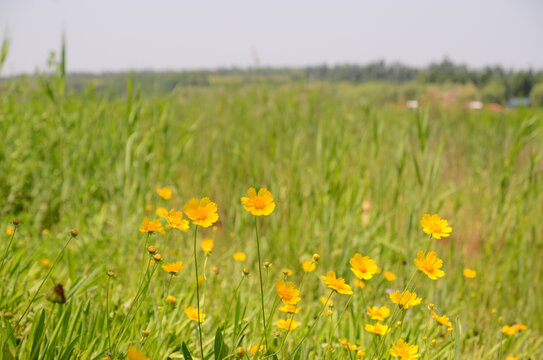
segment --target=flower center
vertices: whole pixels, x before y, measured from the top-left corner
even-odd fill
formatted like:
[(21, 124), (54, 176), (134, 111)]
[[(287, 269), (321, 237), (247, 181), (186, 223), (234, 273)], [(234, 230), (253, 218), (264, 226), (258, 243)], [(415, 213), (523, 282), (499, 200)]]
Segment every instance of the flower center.
[(257, 209), (261, 209), (265, 208), (266, 204), (267, 203), (263, 200), (265, 199), (259, 198), (258, 197), (253, 199), (253, 206)]

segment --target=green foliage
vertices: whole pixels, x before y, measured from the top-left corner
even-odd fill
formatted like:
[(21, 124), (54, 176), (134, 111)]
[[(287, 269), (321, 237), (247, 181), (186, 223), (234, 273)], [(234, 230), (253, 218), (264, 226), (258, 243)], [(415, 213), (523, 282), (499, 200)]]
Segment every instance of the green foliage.
[[(220, 222), (215, 230), (202, 230), (202, 237), (213, 237), (216, 245), (201, 271), (206, 277), (202, 289), (206, 319), (203, 325), (205, 354), (211, 358), (231, 358), (238, 345), (248, 349), (260, 341), (258, 276), (251, 276), (241, 282), (242, 266), (257, 274), (252, 221), (239, 202), (249, 186), (267, 186), (275, 196), (277, 209), (262, 222), (262, 251), (273, 265), (265, 274), (268, 315), (275, 299), (273, 284), (285, 266), (293, 269), (292, 281), (298, 284), (303, 276), (299, 264), (316, 252), (322, 255), (317, 271), (309, 273), (299, 316), (300, 326), (288, 338), (299, 341), (323, 305), (317, 300), (327, 293), (318, 276), (332, 269), (352, 282), (348, 261), (355, 251), (372, 256), (383, 270), (391, 270), (399, 277), (394, 283), (377, 276), (356, 292), (340, 325), (334, 328), (323, 320), (294, 355), (289, 340), (277, 358), (323, 359), (330, 333), (368, 347), (373, 338), (364, 330), (366, 305), (389, 304), (385, 290), (401, 288), (413, 269), (412, 259), (426, 242), (418, 222), (424, 213), (438, 213), (449, 220), (454, 229), (452, 239), (436, 241), (432, 246), (445, 261), (446, 276), (434, 283), (424, 278), (417, 292), (453, 319), (454, 333), (419, 320), (431, 316), (424, 305), (405, 315), (405, 335), (431, 357), (478, 359), (497, 358), (499, 351), (536, 358), (542, 351), (543, 316), (541, 259), (543, 226), (539, 215), (543, 201), (543, 136), (540, 109), (522, 109), (500, 113), (431, 108), (415, 112), (386, 103), (405, 95), (400, 87), (380, 82), (362, 84), (303, 82), (284, 84), (227, 82), (216, 86), (177, 87), (168, 96), (159, 92), (146, 96), (137, 75), (126, 75), (124, 86), (109, 92), (63, 90), (61, 67), (41, 78), (40, 87), (26, 79), (7, 80), (0, 96), (0, 128), (5, 139), (0, 145), (0, 215), (6, 225), (15, 216), (23, 220), (0, 274), (1, 339), (8, 339), (5, 359), (100, 359), (115, 346), (117, 358), (124, 358), (131, 343), (155, 360), (199, 354), (193, 323), (183, 313), (184, 307), (196, 304), (188, 235), (174, 232), (164, 256), (166, 261), (184, 260), (186, 268), (172, 279), (157, 266), (153, 281), (144, 282), (139, 310), (127, 315), (138, 288), (146, 238), (137, 230), (143, 216), (156, 216), (145, 205), (180, 208), (191, 197), (210, 196), (219, 206)], [(81, 233), (71, 244), (18, 329), (12, 329), (18, 314), (22, 313), (47, 271), (41, 259), (54, 259), (72, 226)], [(518, 322), (527, 323), (529, 330), (501, 343), (500, 326)], [(44, 295), (60, 283), (66, 290), (66, 304), (51, 304)], [(155, 188), (169, 185), (175, 196), (169, 203), (157, 197)], [(347, 298), (335, 297), (333, 320), (337, 325), (337, 312), (345, 308)], [(234, 251), (246, 251), (249, 260), (242, 265), (231, 260)], [(467, 280), (461, 275), (465, 266), (478, 270), (477, 279)], [(335, 341), (333, 358), (349, 358)], [(168, 293), (178, 298), (176, 307), (163, 302)], [(149, 238), (164, 251), (163, 238), (156, 234)], [(274, 342), (276, 317), (271, 320), (270, 343)], [(435, 349), (424, 339), (425, 333), (439, 342)], [(104, 271), (114, 270), (117, 276), (109, 280)], [(3, 225), (1, 239), (7, 243)], [(216, 265), (219, 276), (209, 270)]]
[(504, 104), (506, 99), (506, 88), (500, 80), (495, 79), (491, 81), (482, 88), (481, 93), (481, 98), (483, 102), (490, 103)]
[(537, 106), (542, 107), (543, 105), (543, 82), (536, 84), (531, 91), (530, 95), (530, 99), (533, 106)]

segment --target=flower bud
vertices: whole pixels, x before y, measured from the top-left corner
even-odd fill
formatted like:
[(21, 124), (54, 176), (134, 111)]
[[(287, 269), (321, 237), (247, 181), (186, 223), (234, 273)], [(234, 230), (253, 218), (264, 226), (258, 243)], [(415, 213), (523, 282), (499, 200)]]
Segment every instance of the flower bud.
[(238, 358), (242, 358), (245, 357), (246, 353), (243, 347), (238, 347), (236, 350), (236, 355)]
[(248, 276), (250, 274), (250, 270), (248, 268), (244, 268), (243, 270), (243, 274), (246, 276)]
[(166, 299), (166, 303), (173, 306), (176, 304), (177, 300), (174, 296), (170, 295), (168, 295)]
[(78, 230), (74, 229), (73, 228), (70, 232), (71, 236), (75, 238), (75, 236), (76, 238), (79, 234)]
[(153, 257), (155, 261), (160, 262), (162, 259), (162, 255), (158, 253), (153, 256)]
[(18, 218), (14, 218), (12, 221), (13, 224), (17, 226), (18, 225), (20, 224), (20, 220)]
[(157, 247), (153, 245), (152, 245), (148, 247), (147, 250), (149, 253), (150, 254), (155, 254), (157, 250)]
[(320, 255), (316, 253), (314, 254), (313, 255), (312, 259), (315, 263), (319, 262), (320, 258)]

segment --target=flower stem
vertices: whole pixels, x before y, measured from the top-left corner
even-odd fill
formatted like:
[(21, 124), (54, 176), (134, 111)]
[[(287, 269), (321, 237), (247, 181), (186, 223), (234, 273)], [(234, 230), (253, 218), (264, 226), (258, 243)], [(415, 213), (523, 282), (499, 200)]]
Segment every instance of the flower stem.
[(108, 334), (108, 350), (112, 351), (111, 350), (111, 338), (109, 322), (109, 289), (110, 277), (109, 275), (107, 279), (106, 290), (106, 326)]
[(293, 352), (293, 356), (297, 351), (309, 334), (313, 329), (320, 318), (326, 307), (331, 297), (334, 292), (332, 289), (323, 306), (317, 317), (310, 328), (304, 335), (302, 339), (298, 345), (295, 348)]
[(194, 234), (193, 249), (194, 255), (195, 277), (196, 284), (197, 302), (198, 317), (197, 321), (200, 344), (201, 359), (204, 359), (203, 344), (202, 332), (201, 327), (200, 316), (200, 297), (199, 290), (198, 267), (198, 263), (196, 246), (197, 242), (197, 237), (198, 225), (196, 225)]
[[(291, 329), (290, 325), (282, 341), (280, 348), (277, 353), (281, 352), (289, 334)], [(304, 271), (304, 272), (300, 285), (300, 294), (303, 290), (303, 288), (307, 272)], [(290, 319), (290, 323), (291, 325), (294, 320), (294, 319), (298, 305), (298, 303), (296, 303), (294, 307), (294, 310)], [(313, 260), (310, 266), (311, 267), (315, 263)]]
[(7, 246), (3, 257), (0, 266), (0, 275), (2, 272), (3, 268), (5, 260), (6, 260), (14, 238), (15, 234), (17, 230), (17, 226), (16, 225), (12, 234), (9, 242)]
[(268, 350), (268, 346), (266, 330), (267, 329), (265, 316), (264, 301), (264, 296), (262, 276), (262, 270), (260, 250), (260, 245), (258, 227), (258, 223), (256, 215), (255, 218), (255, 228), (257, 244), (258, 267), (259, 273), (259, 277), (261, 297), (261, 308), (262, 318), (264, 331), (265, 345)]

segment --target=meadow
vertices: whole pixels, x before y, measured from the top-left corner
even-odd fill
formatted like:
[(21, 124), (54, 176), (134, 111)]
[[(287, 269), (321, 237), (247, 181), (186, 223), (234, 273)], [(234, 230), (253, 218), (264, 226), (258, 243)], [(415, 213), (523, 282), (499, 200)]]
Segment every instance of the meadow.
[[(39, 83), (22, 78), (3, 82), (0, 95), (0, 172), (1, 262), (0, 331), (3, 359), (201, 359), (238, 359), (543, 359), (543, 266), (543, 156), (542, 109), (530, 108), (494, 112), (442, 107), (430, 104), (416, 111), (373, 100), (367, 87), (340, 83), (315, 82), (232, 84), (177, 88), (169, 94), (142, 93), (129, 77), (124, 95), (108, 95), (89, 88), (78, 93), (66, 90), (63, 74), (40, 77)], [(241, 204), (250, 187), (268, 189), (276, 206), (268, 215), (255, 216)], [(432, 280), (414, 264), (418, 252), (435, 252), (443, 262), (444, 276)], [(190, 199), (208, 197), (217, 205), (218, 219), (204, 226), (199, 212), (191, 218)], [(438, 214), (453, 228), (449, 235), (438, 239), (425, 232), (420, 222), (425, 214)], [(391, 293), (412, 290), (423, 300), (404, 309), (391, 301)], [(351, 286), (352, 296), (340, 280), (324, 283), (322, 277), (333, 271)], [(367, 258), (353, 266), (355, 253)], [(206, 316), (200, 324), (197, 306)], [(195, 259), (200, 280), (195, 282)]]

